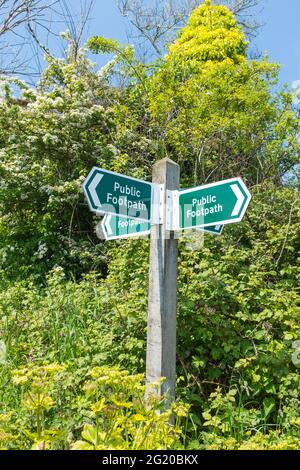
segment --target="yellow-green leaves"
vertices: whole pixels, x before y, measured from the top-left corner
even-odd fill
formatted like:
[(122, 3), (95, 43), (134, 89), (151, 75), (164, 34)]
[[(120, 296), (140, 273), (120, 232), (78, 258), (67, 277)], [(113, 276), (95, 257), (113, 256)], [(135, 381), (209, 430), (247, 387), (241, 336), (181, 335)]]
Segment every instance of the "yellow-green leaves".
[[(85, 424), (82, 433), (82, 439), (72, 444), (72, 449), (157, 449), (161, 448), (168, 449), (180, 446), (181, 431), (179, 426), (182, 418), (186, 417), (188, 408), (181, 403), (174, 403), (170, 409), (164, 411), (165, 401), (156, 397), (148, 396), (145, 401), (145, 391), (144, 376), (140, 374), (131, 375), (127, 371), (106, 367), (95, 367), (87, 374), (93, 379), (83, 387), (88, 401), (93, 403), (89, 406), (93, 413), (94, 424)], [(176, 425), (172, 426), (169, 421), (172, 413), (176, 416)], [(92, 402), (97, 398), (97, 402)]]
[(240, 174), (252, 185), (256, 184), (267, 178), (278, 179), (279, 168), (283, 165), (287, 171), (299, 159), (300, 147), (295, 130), (299, 127), (299, 120), (293, 109), (291, 102), (285, 95), (274, 96), (272, 86), (276, 83), (279, 67), (268, 62), (266, 57), (261, 60), (250, 60), (247, 56), (247, 41), (231, 11), (224, 6), (213, 6), (208, 2), (194, 10), (187, 24), (180, 33), (176, 41), (169, 47), (169, 51), (164, 60), (149, 80), (149, 104), (152, 120), (152, 124), (164, 147), (181, 166), (181, 178), (185, 178), (183, 185), (197, 185), (203, 182), (216, 181)]
[(96, 416), (100, 414), (105, 408), (106, 407), (105, 402), (105, 398), (103, 398), (96, 402), (96, 403), (91, 405), (91, 410)]
[(244, 35), (238, 26), (233, 14), (225, 7), (221, 6), (212, 6), (207, 2), (202, 5), (193, 11), (186, 27), (184, 27), (180, 33), (179, 38), (170, 46), (167, 61), (181, 62), (195, 60), (201, 67), (205, 66), (205, 62), (210, 61), (217, 62), (230, 59), (234, 63), (238, 63), (245, 60), (245, 56), (247, 45)]

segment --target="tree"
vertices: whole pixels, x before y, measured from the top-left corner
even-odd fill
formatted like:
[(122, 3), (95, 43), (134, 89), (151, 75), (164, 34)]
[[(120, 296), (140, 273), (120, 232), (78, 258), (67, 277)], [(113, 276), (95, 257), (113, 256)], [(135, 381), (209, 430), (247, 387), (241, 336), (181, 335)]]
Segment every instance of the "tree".
[(42, 0), (0, 0), (0, 50), (6, 52), (1, 56), (0, 74), (21, 74), (25, 72), (25, 65), (27, 65), (29, 59), (24, 58), (24, 46), (28, 45), (29, 38), (25, 31), (28, 24), (45, 26), (45, 13), (52, 10), (59, 0), (53, 0), (49, 2)]
[[(37, 89), (28, 86), (21, 82), (13, 82), (21, 87), (20, 97), (17, 101), (8, 81), (2, 81), (4, 96), (0, 104), (1, 110), (0, 124), (1, 132), (0, 145), (1, 149), (0, 170), (1, 185), (0, 194), (0, 243), (1, 265), (9, 277), (27, 276), (32, 273), (40, 277), (53, 266), (61, 265), (74, 274), (79, 274), (88, 262), (89, 269), (94, 262), (101, 269), (104, 255), (96, 244), (93, 218), (86, 207), (81, 190), (81, 184), (89, 169), (95, 164), (110, 167), (115, 156), (113, 137), (115, 127), (112, 108), (109, 103), (113, 98), (113, 91), (107, 86), (106, 77), (101, 78), (95, 73), (89, 61), (81, 53), (76, 62), (59, 60), (48, 57), (49, 64)], [(98, 255), (92, 261), (95, 251)]]
[(189, 182), (194, 184), (217, 180), (241, 174), (247, 179), (250, 185), (255, 185), (266, 179), (274, 179), (279, 183), (284, 174), (292, 168), (299, 159), (299, 115), (294, 111), (292, 95), (286, 90), (275, 95), (272, 88), (277, 80), (278, 66), (268, 62), (267, 57), (261, 61), (247, 60), (247, 41), (233, 14), (225, 6), (212, 6), (210, 1), (206, 0), (204, 4), (194, 10), (186, 27), (182, 29), (176, 41), (170, 45), (168, 53), (159, 70), (150, 80), (150, 107), (157, 136), (166, 152), (181, 164), (183, 175)]
[[(118, 57), (98, 71), (86, 56), (86, 48), (74, 51), (74, 43), (71, 37), (65, 59), (57, 59), (47, 55), (48, 65), (37, 87), (31, 87), (19, 80), (1, 79), (2, 97), (0, 104), (0, 252), (1, 266), (7, 277), (16, 278), (34, 274), (40, 281), (52, 266), (62, 265), (68, 275), (78, 276), (94, 267), (105, 274), (107, 262), (104, 244), (98, 242), (95, 232), (97, 220), (89, 210), (81, 190), (81, 183), (94, 165), (144, 178), (149, 174), (148, 159), (153, 152), (150, 139), (137, 128), (138, 119), (132, 116), (127, 122), (124, 113), (125, 90), (111, 86), (111, 74), (118, 61), (126, 63), (130, 75), (137, 69), (131, 63), (132, 48), (124, 48), (108, 40), (90, 40), (90, 49), (100, 48), (104, 52), (119, 49)], [(120, 64), (120, 71), (126, 66)]]
[[(117, 0), (118, 7), (122, 15), (128, 19), (132, 27), (129, 33), (129, 37), (134, 41), (141, 55), (148, 57), (160, 57), (163, 53), (166, 46), (169, 42), (173, 41), (181, 27), (185, 24), (192, 11), (200, 4), (199, 0), (166, 0), (162, 2), (158, 0)], [(215, 0), (216, 4), (221, 3), (227, 5), (237, 17), (240, 24), (250, 37), (254, 36), (259, 27), (259, 23), (255, 18), (255, 9), (261, 2), (261, 0)]]
[(67, 38), (72, 39), (74, 56), (82, 45), (86, 29), (94, 4), (94, 0), (80, 0), (79, 7), (79, 12), (70, 5), (69, 0), (0, 0), (0, 51), (2, 51), (0, 66), (0, 75), (7, 75), (25, 76), (29, 82), (36, 83), (41, 75), (44, 67), (43, 60), (44, 54), (51, 56), (51, 50), (55, 49), (55, 43), (62, 46), (62, 40), (60, 36), (61, 30), (67, 28)]

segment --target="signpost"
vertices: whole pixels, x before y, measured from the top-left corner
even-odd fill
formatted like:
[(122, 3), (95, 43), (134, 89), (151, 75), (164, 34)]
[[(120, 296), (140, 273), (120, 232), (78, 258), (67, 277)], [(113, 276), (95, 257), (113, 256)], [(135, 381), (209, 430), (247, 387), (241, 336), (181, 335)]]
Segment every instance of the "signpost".
[(83, 189), (87, 199), (91, 211), (101, 214), (110, 214), (147, 221), (151, 221), (152, 185), (151, 183), (126, 176), (106, 170), (94, 167), (89, 174), (83, 185)]
[(231, 179), (194, 188), (183, 190), (178, 193), (177, 218), (174, 226), (178, 229), (185, 229), (210, 226), (210, 225), (227, 224), (233, 223), (241, 221), (243, 217), (251, 199), (251, 195), (240, 177)]
[[(103, 221), (98, 225), (105, 239), (109, 240), (151, 234), (150, 245), (150, 258), (146, 370), (147, 394), (154, 393), (160, 396), (167, 395), (167, 405), (172, 401), (175, 395), (176, 363), (176, 315), (178, 259), (178, 239), (175, 231), (187, 229), (195, 229), (221, 235), (224, 225), (241, 221), (251, 200), (251, 195), (240, 177), (189, 189), (179, 190), (179, 165), (166, 158), (154, 164), (152, 183), (150, 183), (94, 167), (82, 185), (90, 208), (94, 213), (105, 214)], [(166, 378), (164, 382), (159, 382), (162, 377)]]
[[(152, 178), (153, 183), (161, 185), (163, 189), (163, 198), (161, 202), (163, 207), (162, 223), (153, 224), (151, 229), (150, 250), (149, 284), (147, 336), (146, 374), (147, 394), (154, 394), (160, 396), (167, 395), (167, 405), (175, 398), (176, 367), (176, 321), (177, 299), (178, 255), (178, 239), (173, 231), (168, 230), (167, 226), (168, 196), (168, 191), (178, 190), (180, 169), (178, 165), (167, 157), (154, 164)], [(159, 382), (162, 377), (166, 378), (164, 382)], [(159, 383), (154, 388), (153, 383)]]

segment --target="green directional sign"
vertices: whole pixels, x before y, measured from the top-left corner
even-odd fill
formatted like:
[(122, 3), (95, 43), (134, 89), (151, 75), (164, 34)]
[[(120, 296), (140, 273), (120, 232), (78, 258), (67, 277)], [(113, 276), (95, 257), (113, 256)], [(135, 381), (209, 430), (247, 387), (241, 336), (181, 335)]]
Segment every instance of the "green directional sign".
[(132, 219), (126, 218), (110, 215), (106, 215), (101, 223), (101, 230), (106, 240), (111, 240), (124, 238), (141, 236), (150, 234), (151, 226), (150, 222), (142, 222), (136, 219)]
[(234, 178), (181, 191), (178, 192), (179, 208), (178, 218), (179, 218), (178, 228), (183, 229), (212, 226), (210, 225), (222, 225), (241, 221), (243, 217), (251, 199), (251, 195), (241, 178)]
[(94, 167), (89, 174), (83, 184), (83, 189), (87, 199), (91, 211), (101, 214), (110, 214), (122, 217), (137, 219), (145, 221), (151, 221), (152, 184), (147, 182), (102, 169)]

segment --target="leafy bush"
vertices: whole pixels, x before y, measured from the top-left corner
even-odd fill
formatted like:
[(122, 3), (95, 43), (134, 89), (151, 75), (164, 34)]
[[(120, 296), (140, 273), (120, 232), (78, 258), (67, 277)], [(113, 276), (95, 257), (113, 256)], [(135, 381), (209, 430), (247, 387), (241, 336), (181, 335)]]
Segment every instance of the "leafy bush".
[(130, 367), (132, 371), (141, 369), (143, 362), (143, 342), (141, 338), (145, 331), (145, 324), (124, 306), (119, 305), (119, 299), (115, 298), (108, 279), (105, 283), (97, 274), (92, 273), (84, 277), (79, 284), (66, 279), (62, 268), (55, 268), (48, 276), (47, 287), (43, 289), (35, 286), (32, 282), (27, 283), (23, 282), (16, 283), (0, 293), (0, 314), (1, 336), (6, 349), (6, 362), (13, 367), (29, 361), (41, 361), (46, 360), (63, 362), (76, 360), (86, 364), (118, 364), (124, 367)]
[[(141, 177), (147, 176), (149, 170), (142, 164), (144, 154), (150, 155), (151, 140), (122, 124), (121, 91), (109, 85), (110, 70), (100, 75), (86, 56), (86, 50), (80, 50), (75, 62), (70, 52), (66, 60), (50, 59), (37, 89), (31, 88), (19, 81), (15, 83), (1, 77), (0, 84), (4, 90), (0, 105), (0, 252), (0, 265), (8, 279), (21, 280), (33, 274), (38, 282), (43, 281), (48, 271), (57, 266), (63, 267), (67, 276), (77, 278), (94, 268), (105, 275), (107, 262), (105, 245), (98, 242), (95, 233), (96, 219), (89, 210), (82, 193), (81, 186), (90, 169), (95, 165)], [(20, 89), (18, 99), (13, 94), (17, 85)]]
[[(132, 376), (127, 373), (107, 368), (96, 367), (90, 373), (92, 380), (84, 385), (88, 401), (92, 400), (91, 408), (94, 424), (86, 424), (82, 433), (83, 440), (75, 442), (71, 447), (76, 450), (111, 449), (160, 449), (181, 448), (180, 439), (182, 432), (179, 426), (181, 418), (187, 415), (187, 408), (174, 402), (169, 409), (164, 411), (164, 401), (154, 396), (149, 396), (145, 402), (145, 395), (146, 387), (141, 382), (143, 378), (143, 374)], [(176, 416), (176, 426), (170, 425), (170, 419), (173, 412)]]

